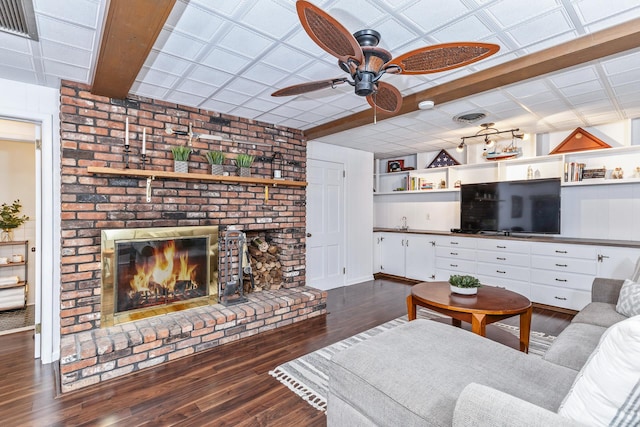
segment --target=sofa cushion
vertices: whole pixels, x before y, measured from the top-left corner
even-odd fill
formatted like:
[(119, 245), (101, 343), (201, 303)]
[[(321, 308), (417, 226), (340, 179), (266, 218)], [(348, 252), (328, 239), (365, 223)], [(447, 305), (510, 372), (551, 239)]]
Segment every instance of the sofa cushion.
[(633, 316), (640, 315), (640, 283), (627, 279), (622, 286), (616, 307), (616, 311), (621, 314), (629, 317)]
[(640, 425), (640, 316), (634, 316), (612, 326), (606, 331), (597, 347), (576, 378), (571, 390), (564, 400), (558, 412), (561, 415), (589, 425), (600, 425), (623, 426)]
[(339, 399), (354, 407), (356, 413), (365, 414), (375, 425), (450, 425), (456, 400), (464, 387), (471, 382), (481, 383), (555, 412), (578, 372), (545, 361), (538, 357), (526, 354), (459, 328), (429, 320), (417, 319), (371, 338), (337, 354), (332, 359), (329, 374), (329, 395), (327, 417), (328, 425), (346, 425), (352, 420), (335, 418), (339, 415), (331, 413), (332, 399)]
[(563, 330), (558, 336), (555, 341), (543, 357), (547, 361), (578, 371), (581, 369), (593, 351), (597, 346), (602, 335), (606, 331), (606, 327), (583, 323), (571, 323), (568, 327)]
[(616, 305), (602, 302), (592, 302), (585, 307), (573, 318), (572, 322), (577, 323), (584, 323), (591, 324), (607, 328), (620, 321), (624, 320), (628, 317), (621, 314), (616, 311)]

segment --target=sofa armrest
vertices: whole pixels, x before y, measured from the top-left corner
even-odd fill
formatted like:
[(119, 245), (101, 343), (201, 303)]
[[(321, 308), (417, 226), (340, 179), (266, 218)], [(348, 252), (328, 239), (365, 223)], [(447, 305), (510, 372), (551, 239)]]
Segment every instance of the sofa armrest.
[(582, 425), (548, 410), (513, 396), (484, 385), (474, 383), (470, 383), (463, 390), (457, 400), (453, 416), (453, 427), (509, 427), (513, 426), (526, 427), (576, 427)]
[(592, 285), (592, 302), (600, 302), (612, 304), (616, 304), (619, 296), (620, 290), (625, 280), (601, 278), (595, 278)]

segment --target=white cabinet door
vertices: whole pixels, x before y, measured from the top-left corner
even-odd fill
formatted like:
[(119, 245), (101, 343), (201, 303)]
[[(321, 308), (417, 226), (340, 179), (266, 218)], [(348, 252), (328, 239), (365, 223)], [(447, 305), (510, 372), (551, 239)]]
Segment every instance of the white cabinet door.
[(405, 277), (405, 247), (406, 235), (401, 233), (381, 233), (380, 251), (381, 271), (383, 273), (403, 277)]
[(405, 244), (405, 255), (406, 277), (413, 279), (426, 281), (435, 279), (435, 242), (432, 236), (425, 235), (407, 234)]
[(378, 233), (373, 233), (373, 253), (374, 257), (373, 266), (373, 273), (381, 273), (381, 261), (380, 246), (382, 233)]
[(618, 279), (623, 279), (630, 278), (634, 270), (636, 263), (640, 257), (640, 249), (615, 247), (606, 246), (597, 248), (598, 261), (597, 274), (598, 277)]

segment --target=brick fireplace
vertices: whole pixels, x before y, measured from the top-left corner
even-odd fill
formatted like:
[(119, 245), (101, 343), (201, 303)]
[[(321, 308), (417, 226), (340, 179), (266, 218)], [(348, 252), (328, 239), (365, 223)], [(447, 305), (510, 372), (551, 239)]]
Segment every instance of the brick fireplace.
[[(266, 193), (264, 186), (252, 184), (163, 178), (154, 180), (151, 187), (151, 201), (147, 202), (146, 180), (140, 177), (89, 174), (87, 166), (125, 169), (124, 129), (128, 117), (131, 150), (129, 154), (130, 169), (141, 169), (142, 128), (146, 129), (146, 170), (170, 171), (174, 167), (170, 147), (186, 144), (185, 136), (166, 133), (167, 125), (176, 130), (188, 130), (190, 124), (196, 133), (218, 135), (237, 141), (192, 140), (193, 149), (201, 151), (218, 150), (231, 154), (248, 153), (257, 157), (252, 169), (254, 176), (270, 178), (273, 154), (282, 157), (283, 178), (303, 182), (306, 174), (306, 143), (298, 130), (140, 97), (118, 100), (92, 95), (86, 85), (63, 81), (61, 88), (60, 122), (62, 150), (61, 197), (62, 228), (61, 269), (61, 382), (64, 393), (248, 336), (326, 313), (326, 293), (305, 287), (305, 187), (271, 186)], [(282, 266), (282, 289), (250, 294), (247, 303), (232, 307), (214, 304), (107, 327), (101, 324), (101, 234), (103, 230), (160, 227), (195, 227), (217, 226), (221, 235), (230, 225), (252, 232), (265, 231), (280, 246), (279, 262)], [(203, 157), (191, 155), (190, 173), (210, 174), (209, 166)], [(231, 175), (237, 174), (230, 162), (224, 168)]]

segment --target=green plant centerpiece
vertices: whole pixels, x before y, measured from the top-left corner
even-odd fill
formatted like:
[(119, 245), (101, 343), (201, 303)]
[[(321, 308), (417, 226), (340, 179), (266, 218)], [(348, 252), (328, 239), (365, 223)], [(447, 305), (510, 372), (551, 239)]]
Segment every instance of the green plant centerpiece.
[(176, 146), (171, 148), (172, 153), (175, 161), (188, 161), (190, 155), (192, 151), (193, 150), (189, 147), (183, 146)]
[(188, 173), (188, 159), (193, 150), (189, 147), (183, 146), (176, 146), (171, 148), (174, 160), (174, 171), (182, 173)]
[(251, 167), (255, 158), (254, 156), (247, 154), (239, 153), (236, 158), (235, 162), (240, 171), (239, 175), (247, 177), (247, 176), (251, 176), (250, 166)]
[(214, 175), (221, 175), (224, 173), (224, 169), (223, 164), (226, 157), (225, 153), (218, 151), (210, 151), (205, 153), (205, 157), (208, 162), (211, 166), (211, 173)]
[(469, 295), (475, 295), (477, 292), (477, 288), (482, 286), (479, 280), (475, 277), (468, 275), (450, 275), (449, 281), (451, 292), (458, 294)]
[(12, 240), (11, 231), (14, 229), (19, 227), (27, 221), (29, 217), (25, 215), (19, 216), (22, 206), (19, 199), (10, 204), (3, 203), (0, 212), (0, 228), (2, 231), (1, 241), (8, 241)]

